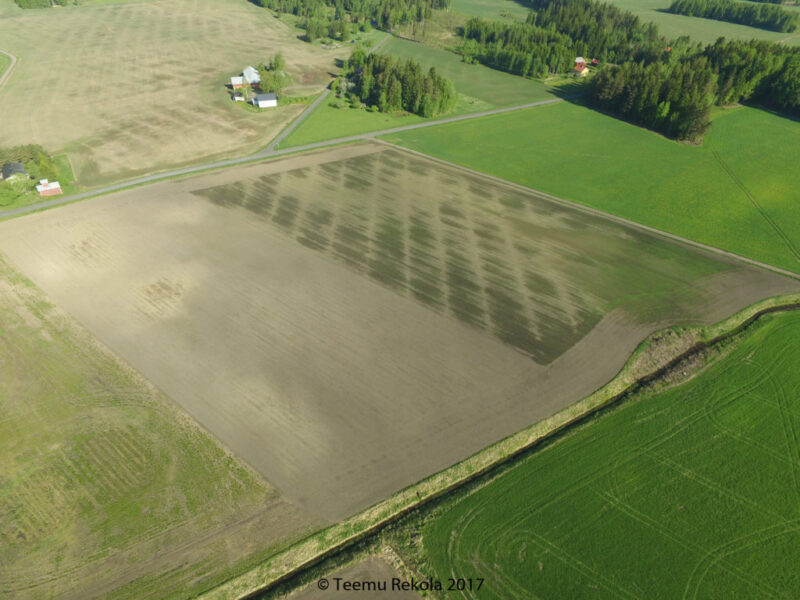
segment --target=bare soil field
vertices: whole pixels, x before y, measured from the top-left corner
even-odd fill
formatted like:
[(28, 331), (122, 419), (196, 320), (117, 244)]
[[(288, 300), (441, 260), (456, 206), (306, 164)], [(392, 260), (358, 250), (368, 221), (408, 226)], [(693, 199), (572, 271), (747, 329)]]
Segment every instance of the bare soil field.
[(260, 476), (234, 458), (162, 394), (120, 361), (4, 262), (0, 261), (0, 522), (0, 598), (9, 599), (170, 598), (200, 592), (318, 525), (310, 516), (281, 498)]
[(610, 379), (645, 335), (672, 322), (712, 322), (760, 298), (798, 289), (798, 282), (723, 260), (546, 201), (535, 196), (376, 144), (360, 144), (133, 189), (0, 224), (0, 251), (100, 339), (165, 392), (290, 499), (321, 519), (338, 520), (580, 399)]
[(297, 34), (266, 11), (245, 0), (166, 0), (66, 7), (50, 10), (20, 10), (9, 0), (0, 0), (0, 46), (18, 57), (19, 61), (0, 92), (0, 146), (37, 142), (55, 154), (67, 151), (79, 182), (89, 186), (197, 161), (252, 152), (265, 145), (282, 127), (302, 110), (302, 105), (291, 105), (257, 113), (235, 106), (223, 86), (245, 66), (267, 60), (278, 51), (283, 53), (294, 82), (307, 94), (322, 89), (336, 58), (345, 56), (350, 49), (324, 50), (297, 40)]

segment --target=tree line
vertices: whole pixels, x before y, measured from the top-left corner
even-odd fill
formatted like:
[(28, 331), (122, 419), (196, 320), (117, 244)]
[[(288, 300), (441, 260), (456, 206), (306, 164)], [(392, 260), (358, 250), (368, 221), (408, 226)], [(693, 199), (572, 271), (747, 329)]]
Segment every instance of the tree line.
[(674, 0), (667, 10), (672, 13), (690, 16), (706, 18), (746, 25), (779, 32), (792, 32), (796, 30), (798, 25), (798, 17), (774, 4), (739, 2), (732, 0)]
[(630, 62), (601, 69), (589, 82), (588, 96), (589, 104), (621, 118), (659, 132), (673, 138), (699, 141), (709, 128), (711, 109), (714, 103), (717, 78), (706, 57), (695, 56), (686, 61), (645, 63), (641, 62)]
[(62, 6), (67, 6), (68, 0), (45, 0), (15, 0), (16, 4), (23, 9), (48, 8), (52, 7), (54, 4)]
[(766, 41), (727, 41), (722, 38), (715, 43), (686, 53), (683, 57), (646, 64), (642, 62), (608, 66), (602, 69), (588, 82), (587, 97), (589, 104), (619, 117), (679, 139), (699, 141), (710, 126), (710, 110), (713, 105), (726, 105), (746, 101), (755, 101), (784, 112), (800, 115), (800, 49), (782, 46)]
[(280, 13), (293, 14), (303, 19), (301, 25), (306, 32), (305, 39), (309, 41), (326, 37), (346, 42), (356, 30), (366, 31), (373, 26), (386, 30), (390, 30), (399, 25), (422, 21), (430, 17), (433, 10), (449, 7), (451, 0), (251, 0), (257, 4)]
[(548, 74), (564, 71), (573, 64), (574, 53), (572, 40), (559, 32), (532, 26), (528, 23), (511, 23), (488, 21), (478, 18), (471, 18), (460, 31), (463, 41), (455, 48), (467, 63), (479, 62), (488, 66), (515, 74), (530, 77), (542, 77)]
[(712, 70), (718, 75), (718, 84), (716, 92), (716, 103), (722, 105), (745, 101), (756, 101), (782, 111), (800, 116), (800, 48), (786, 46), (765, 41), (754, 40), (744, 41), (728, 41), (722, 38), (703, 49), (703, 55), (707, 57)]
[(361, 48), (357, 48), (345, 65), (341, 78), (335, 82), (331, 89), (339, 95), (346, 94), (359, 106), (364, 103), (373, 109), (385, 112), (405, 111), (425, 117), (431, 117), (451, 111), (457, 102), (457, 94), (451, 81), (437, 73), (433, 67), (426, 71), (416, 61), (409, 59), (405, 61), (384, 55), (368, 54)]

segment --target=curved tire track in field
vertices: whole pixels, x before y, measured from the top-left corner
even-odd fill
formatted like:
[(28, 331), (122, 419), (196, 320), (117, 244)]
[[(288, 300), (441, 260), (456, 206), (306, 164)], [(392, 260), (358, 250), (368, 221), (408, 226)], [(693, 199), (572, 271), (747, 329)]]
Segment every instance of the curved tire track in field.
[(0, 50), (0, 54), (3, 54), (7, 56), (11, 59), (11, 63), (4, 73), (0, 75), (0, 87), (2, 87), (5, 82), (17, 63), (17, 58), (13, 55), (1, 49)]

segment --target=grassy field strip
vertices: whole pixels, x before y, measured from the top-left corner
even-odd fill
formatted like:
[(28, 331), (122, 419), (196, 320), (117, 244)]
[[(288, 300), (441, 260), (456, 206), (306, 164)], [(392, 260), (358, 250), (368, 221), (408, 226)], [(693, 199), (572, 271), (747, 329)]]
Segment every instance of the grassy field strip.
[[(402, 146), (378, 138), (374, 140), (402, 151), (410, 152), (418, 156), (455, 168), (490, 179), (513, 188), (535, 194), (560, 205), (571, 207), (584, 213), (602, 217), (621, 224), (643, 230), (654, 235), (730, 258), (755, 266), (769, 270), (778, 274), (800, 280), (800, 274), (790, 271), (752, 259), (655, 228), (568, 200), (483, 172)], [(785, 240), (791, 249), (796, 252), (787, 237)], [(772, 220), (768, 216), (764, 217), (772, 224)]]
[(717, 343), (738, 332), (764, 314), (800, 308), (800, 293), (763, 300), (742, 310), (721, 322), (707, 327), (673, 328), (649, 336), (637, 349), (616, 377), (596, 392), (576, 404), (493, 445), (465, 460), (398, 493), (355, 516), (314, 535), (271, 558), (258, 567), (202, 595), (203, 600), (240, 599), (262, 592), (375, 532), (414, 509), (459, 487), (525, 451), (554, 433), (577, 422), (634, 389), (642, 383), (653, 379), (670, 367), (701, 349)]
[[(0, 54), (8, 57), (7, 59), (0, 57), (0, 69), (3, 69), (3, 71), (0, 75), (0, 86), (1, 88), (10, 74), (15, 65), (17, 61), (15, 56), (3, 50), (0, 50)], [(9, 66), (4, 66), (7, 64)]]

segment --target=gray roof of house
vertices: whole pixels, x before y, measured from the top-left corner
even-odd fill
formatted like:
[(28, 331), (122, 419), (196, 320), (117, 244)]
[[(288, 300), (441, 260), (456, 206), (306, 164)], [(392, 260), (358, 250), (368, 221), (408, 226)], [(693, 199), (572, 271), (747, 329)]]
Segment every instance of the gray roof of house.
[(2, 176), (4, 180), (16, 174), (22, 174), (27, 175), (26, 171), (23, 164), (18, 162), (6, 162), (2, 167)]
[(275, 93), (263, 93), (255, 96), (256, 101), (274, 100), (278, 99)]

